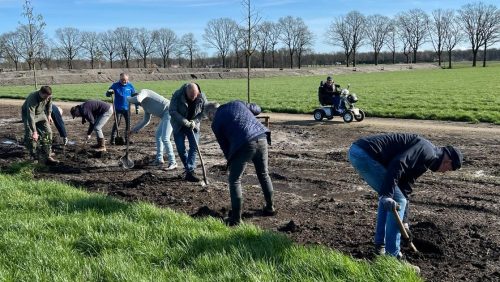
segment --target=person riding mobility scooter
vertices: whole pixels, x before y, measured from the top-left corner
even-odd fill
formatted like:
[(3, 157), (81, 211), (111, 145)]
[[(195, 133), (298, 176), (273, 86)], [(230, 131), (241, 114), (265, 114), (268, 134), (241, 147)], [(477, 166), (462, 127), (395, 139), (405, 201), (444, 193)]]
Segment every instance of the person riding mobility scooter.
[(334, 84), (332, 78), (328, 77), (326, 82), (321, 81), (318, 91), (318, 96), (321, 107), (314, 110), (313, 114), (315, 121), (320, 121), (324, 118), (331, 120), (335, 116), (342, 116), (344, 121), (348, 123), (354, 119), (357, 121), (362, 121), (366, 114), (360, 109), (355, 107), (355, 104), (358, 100), (356, 94), (348, 92), (349, 87), (342, 89), (339, 84)]

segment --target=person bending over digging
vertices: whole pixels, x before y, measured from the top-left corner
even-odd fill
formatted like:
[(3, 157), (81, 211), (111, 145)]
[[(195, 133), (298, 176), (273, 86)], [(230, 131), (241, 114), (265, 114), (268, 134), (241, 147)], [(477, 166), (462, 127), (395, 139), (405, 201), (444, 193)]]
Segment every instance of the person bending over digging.
[(25, 135), (24, 136), (24, 141), (32, 158), (37, 160), (41, 163), (49, 165), (57, 164), (57, 161), (50, 156), (52, 137), (52, 131), (50, 125), (52, 121), (51, 115), (52, 111), (52, 102), (51, 100), (52, 90), (50, 86), (42, 86), (40, 90), (30, 93), (23, 104), (21, 112)]
[(267, 216), (275, 215), (275, 211), (273, 203), (273, 186), (268, 171), (268, 140), (270, 144), (270, 132), (255, 116), (261, 112), (261, 108), (255, 104), (251, 104), (240, 101), (233, 101), (218, 107), (218, 104), (210, 103), (206, 105), (206, 114), (212, 122), (212, 129), (228, 163), (229, 173), (228, 179), (230, 192), (232, 211), (226, 223), (231, 226), (240, 224), (241, 220), (242, 193), (241, 188), (241, 178), (248, 162), (252, 161), (255, 167), (256, 173), (264, 195), (265, 203), (263, 210), (263, 214)]
[(106, 123), (113, 113), (113, 108), (108, 104), (104, 102), (96, 100), (90, 100), (71, 108), (70, 112), (73, 118), (78, 117), (82, 117), (82, 123), (83, 125), (87, 120), (89, 123), (86, 140), (90, 140), (92, 131), (96, 131), (97, 140), (97, 144), (90, 146), (98, 151), (98, 152), (102, 152), (106, 151), (105, 142), (103, 133), (102, 128)]
[(136, 93), (127, 98), (129, 103), (142, 106), (144, 113), (144, 119), (136, 125), (130, 132), (136, 134), (143, 128), (148, 125), (151, 119), (151, 115), (153, 115), (160, 118), (160, 122), (158, 125), (156, 132), (156, 142), (157, 150), (156, 157), (154, 164), (158, 166), (163, 166), (164, 164), (163, 154), (165, 149), (167, 154), (168, 162), (168, 166), (165, 170), (171, 170), (177, 167), (172, 145), (170, 139), (172, 132), (172, 126), (170, 122), (169, 106), (170, 102), (169, 100), (151, 90), (143, 89), (138, 94)]
[[(200, 133), (200, 123), (206, 99), (205, 94), (201, 92), (199, 85), (195, 83), (186, 83), (173, 93), (172, 99), (170, 104), (169, 111), (171, 118), (171, 122), (173, 129), (174, 140), (177, 148), (178, 154), (184, 166), (185, 172), (185, 180), (192, 182), (198, 182), (201, 180), (195, 175), (196, 161), (196, 145), (199, 139)], [(185, 140), (187, 137), (189, 145), (189, 151), (186, 153)]]
[[(112, 84), (107, 91), (106, 94), (107, 97), (114, 95), (114, 107), (116, 111), (116, 117), (119, 124), (123, 115), (125, 122), (125, 134), (130, 130), (130, 125), (129, 104), (127, 98), (136, 92), (134, 86), (129, 81), (129, 76), (125, 73), (121, 73), (119, 81)], [(112, 128), (110, 144), (115, 146), (115, 139), (117, 135), (117, 131), (118, 129), (115, 123)], [(129, 144), (133, 144), (130, 141)]]
[(396, 218), (390, 211), (396, 206), (400, 218), (404, 218), (408, 210), (408, 197), (412, 190), (412, 186), (418, 177), (429, 169), (434, 172), (445, 172), (458, 169), (462, 166), (463, 156), (459, 149), (452, 146), (438, 147), (417, 134), (399, 133), (386, 134), (364, 137), (354, 142), (350, 148), (348, 154), (350, 162), (364, 180), (378, 193), (379, 197), (376, 226), (374, 242), (376, 254), (387, 254), (401, 259), (402, 255), (400, 251), (400, 231)]

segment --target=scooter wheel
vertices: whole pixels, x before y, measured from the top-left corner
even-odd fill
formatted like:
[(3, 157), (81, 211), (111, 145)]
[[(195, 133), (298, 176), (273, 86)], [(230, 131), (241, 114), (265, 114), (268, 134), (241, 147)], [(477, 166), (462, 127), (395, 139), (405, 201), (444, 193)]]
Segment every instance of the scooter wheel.
[(320, 109), (316, 109), (313, 113), (314, 119), (317, 121), (321, 121), (324, 117), (324, 111)]

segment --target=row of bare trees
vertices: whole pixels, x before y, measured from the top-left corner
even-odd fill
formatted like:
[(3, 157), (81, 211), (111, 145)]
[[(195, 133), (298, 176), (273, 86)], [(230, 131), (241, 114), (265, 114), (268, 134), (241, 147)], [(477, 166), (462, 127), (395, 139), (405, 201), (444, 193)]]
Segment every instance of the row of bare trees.
[[(486, 50), (500, 40), (500, 10), (495, 6), (478, 2), (462, 6), (458, 11), (437, 9), (429, 15), (419, 8), (399, 13), (393, 18), (380, 15), (372, 15), (366, 16), (357, 11), (352, 11), (333, 20), (324, 37), (327, 44), (340, 47), (343, 51), (346, 65), (356, 64), (360, 47), (365, 46), (372, 50), (374, 64), (378, 64), (380, 54), (384, 49), (392, 53), (392, 62), (395, 63), (397, 53), (403, 53), (407, 63), (417, 61), (417, 55), (423, 44), (428, 43), (433, 46), (439, 66), (443, 60), (443, 54), (447, 54), (449, 66), (451, 68), (452, 52), (460, 44), (469, 42), (473, 56), (473, 66), (476, 66), (478, 52), (482, 47), (483, 65), (486, 66)], [(25, 0), (24, 16), (28, 19), (26, 24), (21, 24), (15, 31), (6, 33), (0, 35), (0, 58), (12, 62), (17, 70), (20, 62), (26, 62), (31, 70), (35, 67), (35, 63), (48, 65), (51, 60), (64, 60), (68, 68), (73, 69), (75, 59), (89, 60), (92, 69), (96, 63), (106, 59), (112, 69), (115, 61), (119, 60), (128, 69), (132, 60), (141, 60), (144, 67), (155, 58), (161, 58), (162, 67), (168, 67), (172, 57), (186, 57), (191, 68), (197, 58), (206, 57), (193, 33), (178, 36), (173, 30), (166, 28), (155, 30), (140, 28), (121, 27), (104, 32), (82, 31), (74, 27), (57, 28), (54, 39), (49, 39), (43, 32), (45, 25), (42, 16), (34, 14), (29, 0)], [(250, 66), (250, 57), (255, 51), (259, 56), (261, 67), (275, 67), (275, 57), (278, 50), (286, 49), (289, 59), (289, 67), (301, 67), (304, 54), (314, 55), (312, 48), (315, 37), (302, 18), (290, 16), (281, 17), (277, 22), (265, 21), (261, 22), (259, 16), (248, 14), (249, 21), (241, 25), (232, 18), (218, 18), (210, 20), (205, 27), (203, 35), (203, 46), (216, 50), (221, 67), (229, 67), (228, 58), (233, 58), (232, 67), (240, 67), (240, 59), (245, 58), (246, 65)], [(247, 4), (250, 8), (250, 0), (245, 0)]]
[(356, 10), (335, 19), (328, 28), (326, 36), (327, 43), (343, 48), (348, 67), (350, 62), (356, 67), (356, 53), (360, 46), (367, 45), (371, 47), (374, 55), (374, 62), (378, 65), (378, 56), (384, 46), (393, 53), (393, 64), (396, 51), (401, 50), (406, 57), (406, 62), (416, 62), (418, 50), (425, 43), (430, 42), (434, 48), (439, 65), (441, 65), (443, 52), (447, 52), (450, 69), (453, 49), (463, 42), (469, 41), (473, 55), (473, 66), (476, 66), (478, 50), (483, 47), (483, 66), (486, 66), (486, 52), (487, 48), (500, 41), (500, 11), (495, 5), (487, 5), (481, 2), (463, 5), (459, 11), (438, 9), (433, 11), (430, 16), (421, 9), (413, 9), (397, 14), (393, 19), (380, 15), (365, 16)]

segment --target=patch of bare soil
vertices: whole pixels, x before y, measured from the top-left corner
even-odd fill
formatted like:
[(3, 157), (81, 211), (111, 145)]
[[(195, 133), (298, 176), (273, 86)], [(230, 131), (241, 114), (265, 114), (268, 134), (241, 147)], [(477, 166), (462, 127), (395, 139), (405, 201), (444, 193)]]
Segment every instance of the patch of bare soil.
[[(372, 248), (377, 202), (377, 195), (360, 178), (349, 163), (346, 154), (351, 143), (362, 136), (385, 132), (416, 132), (438, 144), (450, 144), (459, 146), (465, 154), (465, 163), (462, 170), (447, 174), (427, 173), (419, 179), (411, 199), (411, 229), (415, 238), (414, 242), (420, 253), (414, 255), (406, 245), (403, 250), (410, 262), (421, 267), (424, 279), (431, 281), (500, 281), (500, 160), (500, 127), (482, 124), (477, 125), (458, 123), (366, 118), (363, 122), (346, 124), (336, 118), (331, 121), (316, 122), (308, 115), (281, 115), (271, 115), (271, 129), (273, 133), (273, 144), (270, 148), (270, 172), (275, 191), (275, 202), (278, 214), (272, 217), (264, 217), (261, 212), (264, 201), (253, 166), (249, 165), (243, 178), (244, 192), (244, 221), (285, 235), (300, 244), (320, 244), (339, 250), (356, 258), (373, 259)], [(76, 120), (66, 118), (66, 124), (70, 139), (76, 143), (64, 147), (59, 144), (54, 145), (55, 157), (63, 162), (59, 165), (37, 173), (36, 177), (54, 179), (81, 187), (89, 191), (111, 195), (127, 201), (146, 201), (198, 217), (209, 216), (221, 219), (229, 214), (230, 205), (224, 158), (206, 121), (202, 126), (200, 145), (206, 165), (210, 184), (206, 187), (186, 182), (181, 179), (182, 170), (166, 171), (148, 165), (155, 153), (154, 132), (158, 121), (154, 120), (142, 133), (134, 136), (130, 154), (136, 163), (135, 169), (127, 170), (119, 166), (119, 158), (125, 154), (125, 146), (110, 146), (107, 153), (97, 154), (81, 141), (87, 129)], [(8, 105), (2, 101), (0, 108), (0, 167), (6, 167), (11, 163), (28, 159), (26, 152), (18, 143), (23, 135), (22, 126), (18, 118), (20, 108)], [(110, 133), (111, 121), (104, 128), (106, 136)], [(133, 123), (137, 122), (143, 116), (133, 114)], [(63, 104), (63, 109), (68, 110), (69, 104)]]

